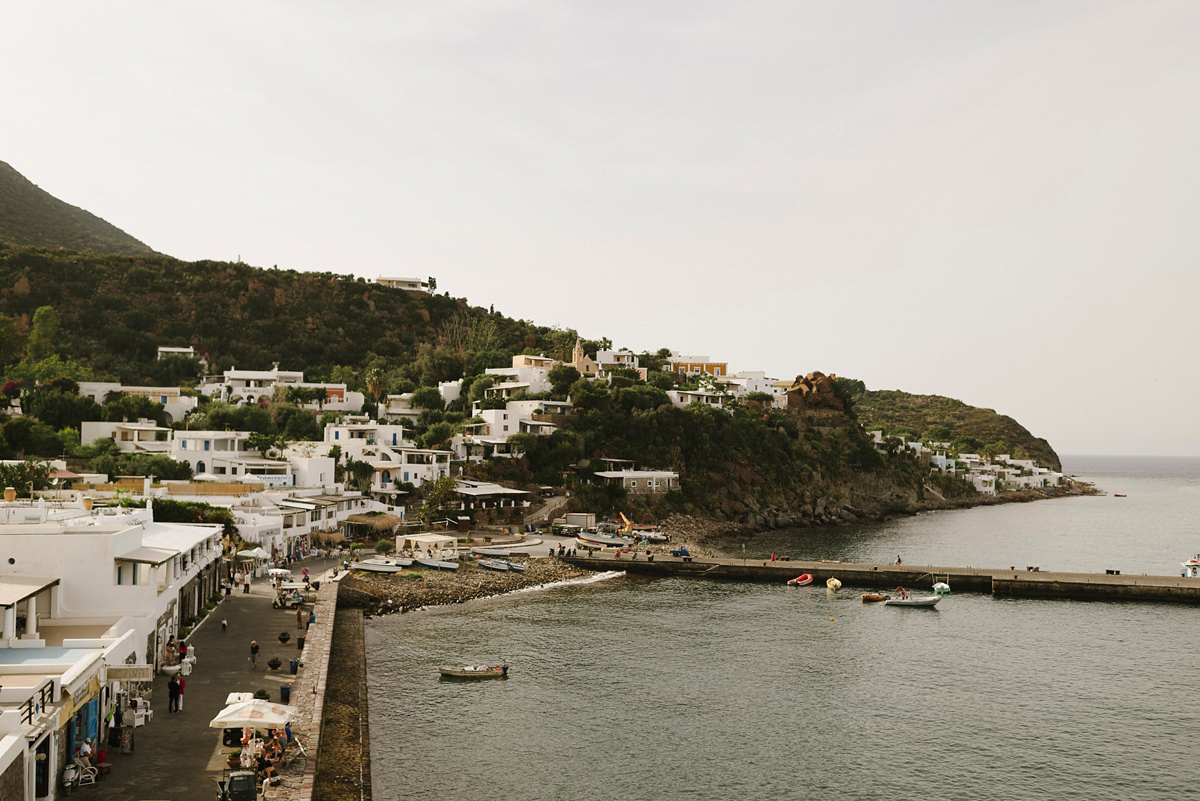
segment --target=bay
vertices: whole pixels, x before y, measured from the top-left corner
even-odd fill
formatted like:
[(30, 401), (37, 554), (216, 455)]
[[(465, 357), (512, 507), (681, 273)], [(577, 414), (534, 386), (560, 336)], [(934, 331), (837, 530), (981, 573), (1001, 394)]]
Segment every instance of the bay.
[[(857, 592), (673, 579), (651, 580), (625, 576), (370, 621), (368, 639), (373, 788), (376, 799), (721, 799), (834, 794), (849, 798), (935, 794), (940, 798), (1157, 798), (1188, 793), (1200, 730), (1191, 701), (1200, 673), (1194, 649), (1197, 609), (1167, 605), (994, 599), (987, 595), (954, 594), (933, 611), (860, 604)], [(1066, 458), (1064, 467), (1128, 497), (1078, 498), (923, 515), (860, 528), (771, 532), (751, 540), (752, 556), (787, 551), (804, 558), (887, 561), (902, 553), (906, 563), (992, 566), (1035, 563), (1050, 569), (1175, 573), (1181, 560), (1200, 550), (1193, 526), (1200, 508), (1200, 460)], [(437, 679), (437, 664), (501, 660), (513, 664), (509, 679), (468, 684)]]

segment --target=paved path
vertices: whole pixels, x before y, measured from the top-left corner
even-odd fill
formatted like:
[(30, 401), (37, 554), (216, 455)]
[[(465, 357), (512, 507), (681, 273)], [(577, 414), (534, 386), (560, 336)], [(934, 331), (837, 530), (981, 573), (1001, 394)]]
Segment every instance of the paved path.
[[(220, 747), (220, 730), (207, 727), (210, 720), (222, 710), (228, 693), (268, 689), (274, 702), (280, 700), (279, 686), (295, 679), (288, 671), (288, 660), (298, 658), (296, 611), (271, 609), (273, 593), (266, 579), (254, 581), (249, 595), (238, 592), (222, 602), (188, 640), (196, 650), (197, 665), (186, 681), (183, 712), (167, 714), (167, 676), (155, 678), (151, 706), (155, 716), (148, 725), (135, 729), (135, 753), (123, 755), (108, 748), (107, 760), (112, 766), (110, 776), (94, 785), (80, 788), (78, 798), (111, 801), (213, 801), (216, 781), (225, 769), (224, 755), (230, 749)], [(315, 578), (337, 562), (333, 559), (304, 561), (291, 566), (297, 576), (306, 565)], [(250, 668), (249, 643), (256, 639), (261, 648), (257, 672)], [(276, 654), (285, 662), (280, 671), (268, 671), (265, 661)], [(278, 643), (278, 633), (286, 630), (294, 636), (285, 646)], [(227, 632), (220, 629), (223, 616), (230, 623)]]

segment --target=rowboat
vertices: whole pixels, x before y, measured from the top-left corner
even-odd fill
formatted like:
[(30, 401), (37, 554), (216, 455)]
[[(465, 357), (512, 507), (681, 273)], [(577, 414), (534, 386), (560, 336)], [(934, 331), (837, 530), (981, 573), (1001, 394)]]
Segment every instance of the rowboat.
[(882, 593), (864, 593), (861, 597), (862, 603), (872, 603), (888, 601), (890, 596)]
[(526, 571), (527, 565), (523, 563), (516, 562), (510, 561), (505, 562), (511, 571), (524, 573)]
[(479, 567), (500, 572), (507, 572), (509, 569), (509, 565), (507, 562), (493, 559), (479, 558), (476, 563)]
[(444, 560), (431, 558), (418, 558), (414, 561), (419, 565), (433, 569), (449, 571), (456, 571), (459, 566), (457, 562), (452, 562)]
[(508, 665), (495, 665), (493, 666), (439, 666), (438, 670), (441, 675), (446, 677), (470, 679), (503, 678), (507, 677)]
[(898, 598), (890, 598), (886, 600), (885, 605), (912, 607), (921, 607), (930, 608), (935, 606), (941, 600), (941, 596), (933, 596), (916, 597)]
[(614, 552), (622, 550), (627, 546), (624, 545), (602, 545), (592, 540), (586, 540), (576, 536), (575, 541), (577, 549), (589, 552)]
[(830, 577), (826, 582), (826, 586), (831, 590), (837, 591), (842, 585), (841, 581), (834, 577)]
[(810, 573), (805, 573), (795, 578), (788, 580), (787, 583), (790, 586), (805, 586), (812, 583), (813, 577)]

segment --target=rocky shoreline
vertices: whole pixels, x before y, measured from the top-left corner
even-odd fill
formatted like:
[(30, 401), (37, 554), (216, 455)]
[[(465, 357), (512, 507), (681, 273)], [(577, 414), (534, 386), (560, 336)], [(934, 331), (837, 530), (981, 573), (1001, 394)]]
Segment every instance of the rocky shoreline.
[(1006, 492), (995, 496), (975, 495), (953, 499), (930, 498), (910, 508), (885, 512), (874, 512), (857, 508), (847, 501), (819, 498), (815, 503), (799, 505), (798, 509), (749, 511), (737, 521), (691, 515), (674, 515), (662, 522), (662, 530), (671, 535), (672, 543), (693, 542), (702, 545), (749, 539), (759, 532), (783, 528), (805, 528), (819, 526), (873, 523), (930, 511), (960, 509), (1014, 503), (1022, 503), (1059, 498), (1103, 494), (1092, 485), (1077, 481), (1073, 486)]
[(589, 573), (554, 558), (542, 557), (525, 560), (514, 556), (528, 566), (525, 572), (498, 572), (463, 563), (458, 571), (448, 572), (421, 569), (389, 574), (356, 571), (341, 581), (338, 599), (339, 606), (361, 609), (365, 615), (382, 615), (407, 612), (425, 607), (461, 603), (475, 599), (499, 595), (526, 588), (577, 578)]

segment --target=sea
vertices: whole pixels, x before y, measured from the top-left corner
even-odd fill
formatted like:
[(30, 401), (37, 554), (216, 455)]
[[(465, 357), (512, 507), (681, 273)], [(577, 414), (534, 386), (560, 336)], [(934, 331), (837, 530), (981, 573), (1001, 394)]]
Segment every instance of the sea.
[[(367, 629), (373, 799), (483, 800), (834, 799), (1160, 799), (1200, 796), (1200, 608), (1167, 604), (1011, 599), (954, 592), (933, 610), (863, 605), (859, 592), (689, 579), (652, 579), (614, 574), (539, 590), (372, 620)], [(754, 537), (746, 547), (750, 559), (785, 553), (796, 558), (868, 562), (990, 567), (1037, 565), (1052, 570), (1179, 575), (1180, 563), (1200, 551), (1200, 459), (1064, 456), (1065, 471), (1094, 484), (1107, 494), (925, 514), (867, 526), (782, 530)], [(438, 664), (509, 662), (509, 678), (475, 683), (438, 679)]]

